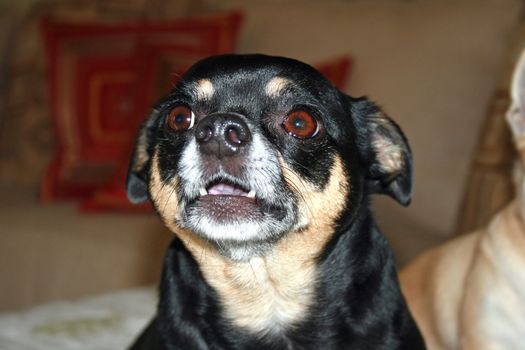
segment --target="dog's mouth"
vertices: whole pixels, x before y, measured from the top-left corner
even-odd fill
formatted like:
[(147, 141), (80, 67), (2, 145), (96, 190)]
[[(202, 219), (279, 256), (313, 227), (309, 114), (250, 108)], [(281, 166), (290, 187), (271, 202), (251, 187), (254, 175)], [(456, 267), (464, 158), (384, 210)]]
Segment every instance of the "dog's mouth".
[(256, 198), (256, 194), (255, 190), (249, 188), (248, 186), (223, 179), (216, 179), (200, 189), (200, 194), (189, 206), (190, 210), (199, 210), (201, 215), (205, 215), (212, 219), (217, 223), (225, 223), (248, 219), (251, 220), (256, 220), (262, 217), (263, 211), (262, 200)]
[(285, 196), (285, 191), (279, 191), (279, 196), (268, 196), (268, 192), (272, 195), (265, 186), (269, 187), (272, 185), (261, 183), (256, 183), (249, 187), (249, 182), (242, 183), (239, 179), (227, 177), (210, 182), (201, 188), (193, 199), (183, 199), (182, 214), (179, 224), (184, 228), (189, 229), (214, 244), (221, 253), (235, 260), (241, 260), (253, 255), (260, 253), (294, 225), (295, 207), (289, 196)]
[(251, 189), (247, 189), (246, 187), (234, 184), (232, 184), (220, 180), (210, 184), (205, 188), (200, 189), (200, 199), (207, 196), (211, 199), (218, 199), (216, 197), (228, 197), (227, 199), (237, 200), (241, 200), (255, 203), (255, 190)]
[(242, 221), (248, 221), (257, 222), (269, 216), (278, 219), (282, 219), (286, 214), (284, 208), (274, 205), (269, 204), (264, 198), (259, 198), (255, 190), (239, 181), (233, 181), (229, 179), (220, 178), (212, 181), (200, 189), (199, 194), (195, 199), (189, 202), (187, 208), (189, 212), (196, 213), (206, 216), (218, 224), (232, 223)]

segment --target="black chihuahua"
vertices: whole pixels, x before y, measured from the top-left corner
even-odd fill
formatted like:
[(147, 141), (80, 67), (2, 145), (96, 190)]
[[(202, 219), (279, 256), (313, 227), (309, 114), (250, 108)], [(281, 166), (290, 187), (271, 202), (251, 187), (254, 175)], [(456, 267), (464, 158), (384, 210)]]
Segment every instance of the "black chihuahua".
[(405, 206), (409, 203), (411, 194), (411, 153), (402, 131), (379, 108), (364, 98), (352, 98), (339, 91), (312, 67), (292, 59), (259, 55), (228, 55), (208, 58), (194, 65), (145, 122), (139, 134), (127, 181), (128, 197), (134, 202), (151, 201), (165, 224), (176, 236), (165, 258), (157, 315), (131, 349), (390, 349), (425, 349), (424, 343), (401, 294), (391, 249), (375, 224), (369, 209), (370, 193), (386, 193)]

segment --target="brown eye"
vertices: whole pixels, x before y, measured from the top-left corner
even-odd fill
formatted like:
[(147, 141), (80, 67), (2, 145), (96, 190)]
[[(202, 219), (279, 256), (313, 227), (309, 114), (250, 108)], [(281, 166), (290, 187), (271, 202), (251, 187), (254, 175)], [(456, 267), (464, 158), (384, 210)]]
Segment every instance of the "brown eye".
[(168, 116), (167, 122), (169, 127), (173, 130), (178, 132), (188, 130), (192, 128), (194, 124), (194, 120), (195, 118), (194, 114), (191, 109), (186, 106), (179, 105), (173, 108), (170, 112)]
[(318, 133), (319, 127), (316, 119), (309, 113), (305, 111), (299, 110), (298, 111), (294, 111), (288, 114), (284, 121), (282, 125), (288, 134), (294, 137), (301, 139), (305, 139), (313, 137)]

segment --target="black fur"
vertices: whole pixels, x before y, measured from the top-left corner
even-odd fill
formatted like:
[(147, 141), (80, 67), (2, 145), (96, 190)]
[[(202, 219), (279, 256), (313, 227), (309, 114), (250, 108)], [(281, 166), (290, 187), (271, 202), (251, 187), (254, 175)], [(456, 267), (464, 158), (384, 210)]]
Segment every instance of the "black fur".
[[(128, 195), (132, 201), (139, 202), (148, 198), (149, 169), (153, 150), (158, 149), (161, 176), (165, 182), (178, 175), (181, 153), (193, 132), (174, 134), (166, 130), (164, 118), (174, 104), (191, 105), (198, 117), (217, 113), (237, 113), (245, 117), (253, 132), (263, 136), (282, 157), (285, 163), (304, 179), (322, 191), (328, 182), (329, 172), (337, 155), (343, 160), (350, 186), (345, 209), (337, 220), (332, 237), (315, 262), (319, 278), (315, 291), (315, 301), (299, 323), (283, 331), (262, 336), (234, 326), (225, 317), (217, 292), (207, 283), (196, 261), (179, 239), (175, 239), (167, 253), (160, 288), (160, 299), (156, 317), (137, 340), (132, 349), (336, 349), (425, 349), (423, 341), (401, 294), (391, 250), (386, 240), (376, 227), (369, 209), (369, 194), (384, 192), (406, 206), (411, 199), (411, 157), (408, 145), (398, 126), (391, 121), (373, 104), (364, 98), (351, 98), (338, 91), (312, 67), (291, 59), (258, 55), (229, 55), (209, 58), (198, 63), (187, 73), (171, 94), (158, 105), (155, 112), (144, 124), (136, 148), (145, 158), (133, 157), (128, 178)], [(308, 109), (321, 123), (321, 129), (315, 138), (304, 140), (292, 138), (282, 130), (279, 117), (297, 106)], [(296, 86), (277, 98), (261, 95), (261, 87), (274, 76), (286, 77)], [(395, 146), (402, 153), (396, 168), (385, 168), (374, 141), (378, 138)], [(204, 103), (196, 103), (191, 84), (200, 79), (211, 79), (215, 88), (214, 98)], [(264, 241), (267, 247), (284, 236), (287, 232), (281, 232)], [(282, 192), (294, 200), (294, 193), (283, 187)]]

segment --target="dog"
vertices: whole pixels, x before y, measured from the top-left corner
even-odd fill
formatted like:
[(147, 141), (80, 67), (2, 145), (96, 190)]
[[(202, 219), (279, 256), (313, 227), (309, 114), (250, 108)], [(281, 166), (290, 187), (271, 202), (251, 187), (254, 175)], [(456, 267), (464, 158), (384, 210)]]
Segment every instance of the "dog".
[(259, 55), (224, 55), (205, 59), (192, 66), (169, 95), (160, 102), (141, 128), (131, 161), (126, 185), (129, 199), (136, 204), (150, 199), (164, 223), (176, 236), (166, 255), (160, 286), (160, 299), (156, 316), (131, 349), (424, 349), (424, 343), (401, 294), (392, 252), (386, 240), (374, 223), (369, 207), (370, 194), (385, 193), (406, 206), (411, 200), (412, 164), (410, 149), (399, 127), (367, 98), (352, 98), (339, 91), (311, 66), (292, 59)]
[(463, 349), (467, 350), (494, 349), (523, 349), (525, 344), (525, 180), (523, 173), (525, 162), (525, 52), (515, 70), (511, 87), (512, 102), (507, 114), (507, 121), (513, 134), (518, 156), (516, 177), (518, 193), (516, 198), (493, 217), (487, 227), (455, 239), (425, 253), (416, 259), (401, 271), (400, 277), (403, 291), (408, 301), (409, 306), (422, 332), (429, 349)]

